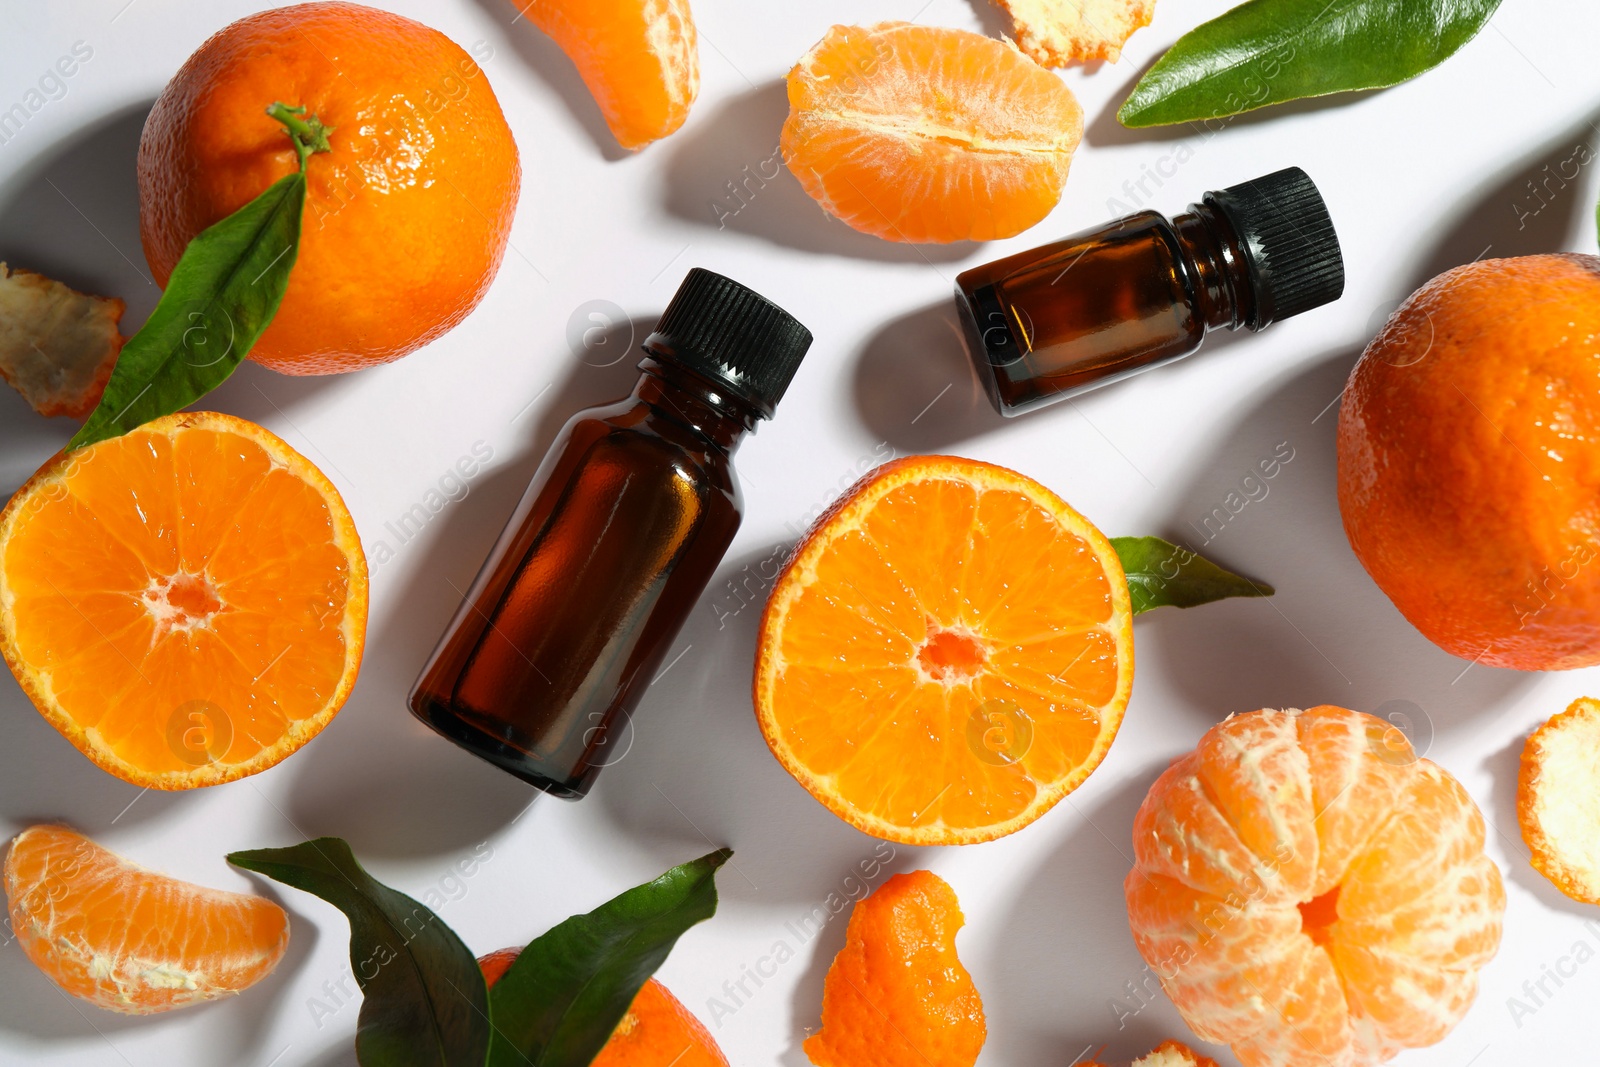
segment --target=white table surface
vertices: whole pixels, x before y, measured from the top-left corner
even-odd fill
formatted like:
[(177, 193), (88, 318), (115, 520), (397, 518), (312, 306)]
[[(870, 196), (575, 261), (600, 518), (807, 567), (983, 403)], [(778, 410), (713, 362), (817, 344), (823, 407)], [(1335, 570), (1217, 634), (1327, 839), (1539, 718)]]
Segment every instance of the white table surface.
[[(42, 820), (66, 820), (143, 864), (216, 887), (251, 888), (224, 852), (341, 834), (378, 877), (417, 896), (444, 893), (443, 916), (479, 953), (515, 943), (717, 844), (735, 847), (718, 916), (682, 939), (660, 976), (711, 1027), (733, 1064), (805, 1067), (799, 1041), (818, 1021), (823, 973), (844, 936), (842, 915), (804, 942), (795, 931), (831, 893), (860, 894), (851, 872), (881, 846), (827, 813), (779, 768), (760, 739), (748, 697), (758, 607), (739, 610), (727, 584), (790, 540), (856, 473), (887, 455), (942, 450), (1013, 466), (1045, 482), (1111, 534), (1155, 533), (1200, 544), (1194, 525), (1285, 441), (1294, 459), (1204, 550), (1222, 563), (1277, 585), (1278, 597), (1151, 614), (1137, 621), (1137, 680), (1121, 735), (1092, 779), (1036, 825), (1000, 842), (954, 849), (894, 847), (889, 870), (931, 868), (956, 887), (968, 920), (957, 943), (988, 1010), (986, 1065), (1065, 1066), (1087, 1048), (1118, 1064), (1188, 1030), (1163, 996), (1143, 1007), (1127, 993), (1145, 974), (1126, 926), (1122, 891), (1133, 811), (1160, 770), (1224, 715), (1269, 706), (1416, 707), (1427, 754), (1463, 780), (1493, 826), (1487, 848), (1507, 876), (1506, 934), (1473, 1010), (1441, 1045), (1400, 1057), (1410, 1067), (1593, 1062), (1600, 910), (1568, 902), (1529, 867), (1513, 815), (1517, 760), (1527, 731), (1600, 683), (1595, 671), (1540, 675), (1465, 666), (1415, 633), (1361, 570), (1342, 535), (1334, 497), (1334, 406), (1355, 355), (1396, 302), (1437, 271), (1481, 256), (1595, 249), (1595, 168), (1534, 200), (1526, 181), (1597, 141), (1600, 10), (1587, 0), (1507, 0), (1489, 28), (1442, 68), (1388, 92), (1274, 109), (1207, 138), (1191, 130), (1127, 133), (1112, 115), (1139, 72), (1180, 33), (1229, 7), (1227, 0), (1166, 0), (1118, 64), (1064, 75), (1084, 103), (1089, 129), (1060, 206), (1032, 232), (991, 247), (905, 248), (856, 234), (825, 218), (785, 171), (719, 228), (713, 201), (735, 208), (725, 184), (772, 158), (786, 108), (782, 75), (833, 23), (904, 18), (1000, 33), (1004, 21), (982, 0), (697, 0), (704, 88), (685, 129), (623, 159), (568, 62), (503, 0), (387, 0), (479, 53), (520, 144), (525, 183), (505, 265), (480, 309), (451, 334), (397, 364), (325, 380), (281, 377), (248, 364), (206, 403), (269, 426), (323, 468), (347, 498), (371, 554), (386, 539), (396, 556), (375, 570), (367, 655), (359, 684), (337, 720), (299, 755), (252, 779), (189, 794), (145, 793), (95, 769), (37, 715), (9, 676), (0, 681), (0, 835)], [(730, 274), (782, 303), (814, 331), (817, 342), (777, 415), (738, 454), (749, 504), (744, 527), (638, 713), (633, 748), (578, 805), (543, 797), (435, 736), (406, 714), (403, 696), (557, 427), (575, 409), (625, 392), (632, 361), (574, 354), (567, 333), (591, 301), (610, 301), (645, 331), (693, 264)], [(1292, 164), (1304, 166), (1321, 185), (1344, 242), (1350, 282), (1340, 303), (1254, 336), (1218, 335), (1190, 362), (1012, 422), (993, 416), (961, 361), (948, 293), (959, 269), (1099, 222), (1129, 205), (1178, 211), (1202, 192)], [(0, 258), (127, 300), (130, 333), (157, 297), (138, 244), (134, 158), (142, 120), (164, 82), (208, 34), (259, 6), (246, 0), (81, 0), (0, 7), (0, 108), (9, 107), (80, 40), (94, 55), (0, 150)], [(151, 1018), (124, 1018), (69, 1000), (0, 940), (0, 1064), (329, 1067), (354, 1063), (345, 922), (329, 905), (284, 888), (294, 936), (278, 972), (237, 999)], [(71, 435), (0, 388), (0, 491), (9, 492)], [(494, 457), (469, 488), (405, 545), (384, 531), (476, 446)], [(783, 943), (796, 954), (735, 1003), (724, 990)], [(1523, 990), (1582, 944), (1585, 963), (1535, 1005)]]

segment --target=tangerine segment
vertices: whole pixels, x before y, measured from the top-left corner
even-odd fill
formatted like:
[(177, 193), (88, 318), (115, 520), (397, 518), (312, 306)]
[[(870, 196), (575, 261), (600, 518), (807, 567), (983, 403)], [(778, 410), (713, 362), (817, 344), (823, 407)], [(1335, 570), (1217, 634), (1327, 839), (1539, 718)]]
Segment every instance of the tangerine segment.
[(816, 1067), (972, 1067), (985, 1041), (986, 1023), (981, 999), (955, 950), (955, 936), (964, 922), (954, 890), (937, 875), (921, 870), (895, 875), (854, 907), (846, 932), (846, 942), (833, 961), (825, 979), (821, 1030), (802, 1044), (806, 1055)]
[(1600, 788), (1596, 773), (1600, 765), (1600, 701), (1584, 697), (1575, 701), (1563, 712), (1552, 717), (1528, 738), (1521, 757), (1517, 798), (1518, 817), (1524, 842), (1530, 847), (1532, 865), (1566, 895), (1584, 903), (1600, 903), (1600, 813), (1593, 800)]
[(1365, 1067), (1383, 1062), (1402, 1049), (1435, 1044), (1460, 1020), (1476, 994), (1478, 972), (1498, 948), (1505, 898), (1497, 867), (1483, 854), (1485, 823), (1471, 799), (1449, 774), (1386, 736), (1387, 722), (1327, 705), (1304, 712), (1263, 710), (1229, 718), (1209, 731), (1194, 752), (1174, 762), (1152, 787), (1134, 822), (1135, 865), (1125, 881), (1129, 920), (1139, 950), (1190, 1027), (1201, 1039), (1229, 1044), (1244, 1067), (1290, 1067), (1312, 1062)]
[(363, 646), (367, 607), (367, 571), (354, 524), (335, 487), (305, 459), (264, 428), (224, 414), (188, 413), (160, 418), (133, 432), (51, 460), (20, 490), (0, 516), (0, 651), (43, 716), (99, 766), (137, 785), (176, 790), (227, 781), (265, 769), (299, 748), (330, 721), (354, 685)]
[(1014, 471), (966, 459), (930, 456), (895, 460), (870, 473), (812, 527), (779, 577), (763, 616), (755, 679), (755, 708), (767, 742), (783, 766), (831, 811), (867, 833), (911, 844), (950, 844), (988, 840), (1013, 832), (1041, 815), (1084, 780), (1105, 755), (1127, 705), (1133, 670), (1130, 602), (1120, 562), (1105, 536), (1048, 489)]
[(271, 973), (287, 947), (290, 927), (284, 910), (266, 898), (205, 888), (142, 869), (71, 830), (56, 826), (35, 826), (13, 839), (3, 872), (12, 928), (25, 954), (60, 988), (101, 1008), (131, 1014), (157, 1013), (237, 993)]
[(834, 26), (788, 75), (789, 115), (780, 141), (786, 163), (805, 189), (825, 210), (859, 231), (902, 242), (989, 240), (1013, 236), (1043, 219), (1058, 201), (1083, 132), (1082, 111), (1070, 88), (1008, 43), (965, 31), (887, 21), (870, 27)]
[(699, 67), (696, 29), (688, 0), (518, 0), (522, 12), (561, 47), (574, 64), (600, 108), (609, 128), (623, 149), (636, 150), (679, 129), (699, 93)]

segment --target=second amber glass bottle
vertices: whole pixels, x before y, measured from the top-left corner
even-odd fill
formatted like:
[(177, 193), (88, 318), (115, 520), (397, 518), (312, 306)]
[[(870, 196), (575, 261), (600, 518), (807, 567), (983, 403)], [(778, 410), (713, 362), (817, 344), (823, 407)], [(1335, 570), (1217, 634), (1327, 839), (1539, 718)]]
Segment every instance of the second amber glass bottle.
[(957, 277), (957, 297), (972, 358), (996, 408), (1004, 415), (1017, 415), (1193, 353), (1210, 329), (1244, 327), (1255, 330), (1337, 299), (1345, 283), (1339, 242), (1321, 195), (1303, 170), (1292, 168), (1207, 195), (1171, 221), (1155, 211), (1140, 212), (1057, 242), (968, 270)]
[(465, 748), (543, 790), (570, 799), (582, 797), (615, 754), (622, 725), (658, 671), (666, 651), (721, 560), (740, 522), (742, 501), (730, 457), (743, 435), (772, 413), (811, 341), (811, 333), (781, 309), (733, 280), (700, 269), (692, 270), (645, 344), (640, 378), (629, 398), (577, 413), (563, 428), (411, 694), (412, 713)]

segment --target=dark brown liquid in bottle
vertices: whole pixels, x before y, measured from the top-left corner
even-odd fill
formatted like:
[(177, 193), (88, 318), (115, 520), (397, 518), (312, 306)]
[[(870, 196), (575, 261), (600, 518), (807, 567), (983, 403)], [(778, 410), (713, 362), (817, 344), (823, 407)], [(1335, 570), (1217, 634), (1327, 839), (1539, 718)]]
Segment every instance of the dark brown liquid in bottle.
[(957, 299), (990, 397), (1003, 414), (1016, 415), (1194, 352), (1209, 329), (1247, 321), (1251, 296), (1243, 252), (1227, 222), (1201, 205), (1171, 221), (1154, 212), (1138, 213), (1104, 227), (964, 272), (957, 279)]
[(690, 370), (647, 359), (640, 366), (646, 372), (630, 398), (611, 406), (579, 413), (564, 427), (411, 696), (414, 714), (463, 746), (547, 791), (572, 799), (585, 794), (602, 767), (620, 757), (626, 719), (658, 672), (671, 642), (712, 575), (739, 526), (742, 501), (728, 458), (740, 435), (755, 423), (755, 412)]

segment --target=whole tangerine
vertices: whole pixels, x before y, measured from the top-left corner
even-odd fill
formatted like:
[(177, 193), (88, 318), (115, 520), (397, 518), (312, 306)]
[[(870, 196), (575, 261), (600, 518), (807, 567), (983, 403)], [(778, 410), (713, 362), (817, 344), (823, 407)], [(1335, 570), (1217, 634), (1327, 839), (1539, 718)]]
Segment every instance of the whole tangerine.
[(407, 18), (351, 3), (325, 1), (265, 11), (230, 24), (199, 47), (162, 91), (144, 126), (138, 158), (141, 242), (157, 282), (164, 285), (190, 240), (298, 168), (297, 155), (282, 125), (265, 113), (276, 102), (303, 107), (331, 128), (331, 151), (311, 157), (299, 252), (279, 311), (248, 355), (258, 362), (286, 374), (336, 373), (392, 361), (442, 335), (463, 319), (484, 296), (504, 255), (521, 182), (517, 146), (486, 76), (468, 53), (437, 31)]
[(1600, 257), (1563, 254), (1483, 261), (1445, 272), (1418, 291), (1395, 313), (1357, 362), (1344, 395), (1338, 431), (1338, 494), (1344, 527), (1357, 557), (1384, 593), (1424, 635), (1450, 653), (1482, 664), (1528, 670), (1568, 669), (1600, 663), (1600, 500), (1594, 489), (1600, 478)]

